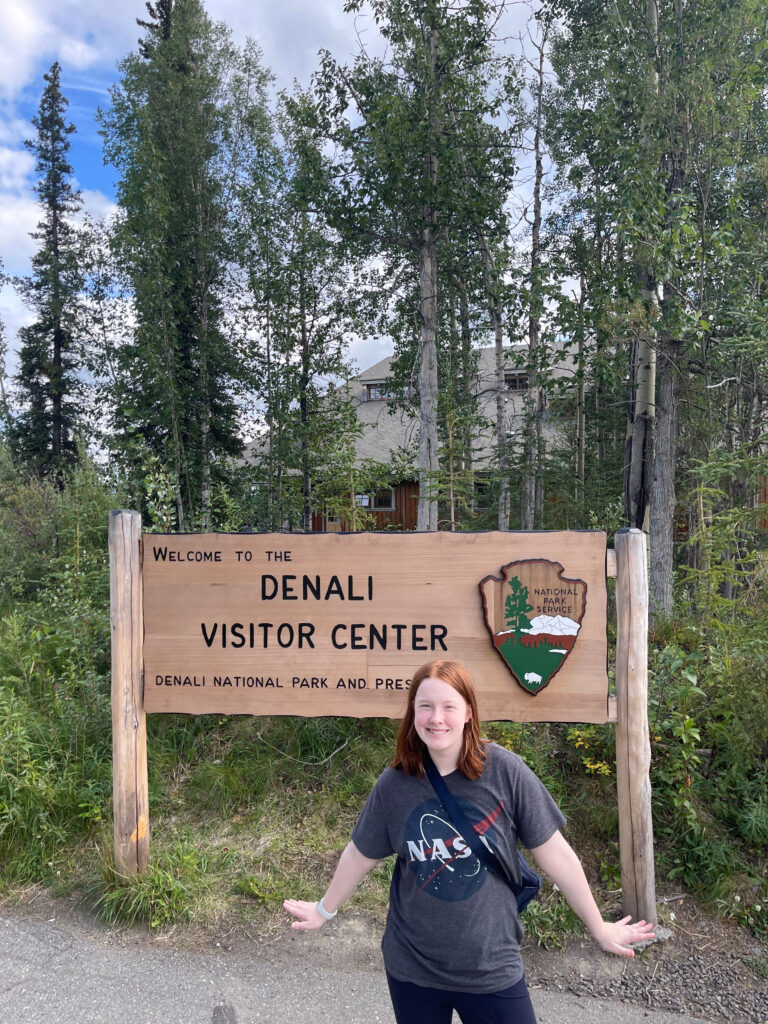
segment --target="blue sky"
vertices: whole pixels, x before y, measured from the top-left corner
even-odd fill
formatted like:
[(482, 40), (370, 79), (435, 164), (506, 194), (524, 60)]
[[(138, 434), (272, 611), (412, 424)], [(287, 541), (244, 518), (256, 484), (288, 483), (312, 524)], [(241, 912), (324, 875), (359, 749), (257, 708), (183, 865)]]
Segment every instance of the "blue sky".
[[(78, 131), (72, 138), (70, 160), (88, 212), (98, 217), (109, 213), (113, 206), (115, 172), (103, 164), (95, 116), (98, 106), (109, 104), (109, 87), (118, 79), (117, 64), (136, 44), (141, 32), (135, 20), (146, 15), (145, 0), (0, 0), (0, 21), (4, 36), (0, 43), (0, 252), (7, 274), (28, 275), (36, 243), (29, 236), (39, 218), (33, 186), (35, 161), (23, 143), (35, 133), (29, 121), (36, 111), (44, 85), (43, 76), (57, 59), (61, 65), (62, 91), (69, 101), (69, 116)], [(294, 79), (306, 84), (317, 63), (317, 50), (327, 48), (343, 61), (357, 50), (354, 18), (343, 13), (343, 0), (256, 0), (207, 0), (208, 15), (227, 24), (238, 42), (251, 35), (263, 50), (265, 63), (275, 74), (277, 88), (289, 88)], [(16, 367), (16, 329), (31, 319), (15, 290), (7, 285), (0, 293), (0, 314), (9, 348), (7, 371), (12, 374)]]
[[(118, 78), (117, 63), (135, 47), (142, 32), (135, 20), (147, 16), (143, 0), (0, 0), (0, 24), (4, 32), (0, 45), (0, 253), (6, 273), (27, 276), (36, 244), (30, 236), (39, 218), (34, 191), (34, 160), (23, 143), (35, 133), (29, 120), (36, 112), (44, 85), (43, 77), (55, 60), (60, 62), (62, 90), (69, 101), (69, 116), (78, 131), (72, 138), (70, 161), (88, 213), (96, 217), (108, 215), (113, 208), (115, 170), (104, 167), (95, 117), (97, 107), (109, 104), (109, 88)], [(381, 42), (370, 18), (344, 14), (344, 0), (207, 0), (206, 9), (213, 20), (226, 22), (240, 44), (250, 35), (262, 48), (265, 63), (276, 77), (276, 88), (290, 88), (295, 78), (305, 86), (317, 64), (317, 51), (328, 48), (342, 63), (355, 56), (362, 40), (370, 51), (380, 49)], [(9, 349), (6, 368), (11, 376), (16, 370), (16, 331), (32, 318), (18, 294), (8, 284), (0, 292), (0, 315)], [(386, 341), (380, 340), (355, 344), (352, 354), (362, 368), (390, 353)], [(531, 15), (525, 0), (510, 2), (504, 26), (510, 35), (520, 30)]]

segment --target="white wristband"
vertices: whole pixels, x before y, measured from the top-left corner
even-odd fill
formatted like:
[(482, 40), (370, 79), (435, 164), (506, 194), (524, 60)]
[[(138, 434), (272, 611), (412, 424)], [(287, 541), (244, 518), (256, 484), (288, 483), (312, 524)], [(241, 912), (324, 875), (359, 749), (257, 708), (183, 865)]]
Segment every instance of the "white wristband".
[(323, 904), (322, 898), (316, 903), (316, 908), (322, 917), (327, 921), (332, 920), (337, 915), (338, 911), (331, 913), (327, 911)]

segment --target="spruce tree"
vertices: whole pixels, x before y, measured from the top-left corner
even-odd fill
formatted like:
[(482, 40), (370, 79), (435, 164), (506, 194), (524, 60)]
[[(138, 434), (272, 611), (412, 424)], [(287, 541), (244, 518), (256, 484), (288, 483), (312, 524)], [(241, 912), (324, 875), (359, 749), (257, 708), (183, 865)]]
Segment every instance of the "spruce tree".
[(146, 33), (137, 51), (121, 62), (122, 79), (112, 93), (112, 108), (101, 115), (106, 159), (122, 172), (116, 193), (121, 212), (114, 238), (118, 260), (133, 295), (136, 322), (132, 336), (115, 349), (112, 426), (122, 455), (144, 448), (168, 466), (175, 480), (177, 528), (210, 527), (212, 489), (224, 458), (240, 452), (235, 396), (242, 371), (226, 329), (224, 298), (231, 274), (232, 197), (252, 147), (260, 143), (267, 76), (255, 47), (235, 48), (226, 29), (209, 21), (199, 0), (172, 0), (147, 5)]
[(77, 374), (79, 365), (77, 329), (82, 278), (78, 265), (78, 235), (72, 219), (81, 207), (80, 195), (72, 182), (72, 168), (68, 161), (70, 137), (76, 128), (66, 120), (67, 99), (61, 94), (59, 65), (56, 61), (44, 78), (46, 84), (37, 115), (31, 119), (37, 135), (25, 145), (35, 155), (38, 178), (35, 188), (43, 215), (33, 236), (41, 245), (32, 260), (33, 275), (22, 285), (27, 303), (36, 311), (35, 321), (20, 331), (19, 368), (15, 378), (15, 396), (19, 409), (9, 434), (15, 456), (30, 470), (40, 475), (54, 474), (60, 481), (65, 468), (76, 459), (76, 435), (81, 415), (80, 405), (82, 386)]

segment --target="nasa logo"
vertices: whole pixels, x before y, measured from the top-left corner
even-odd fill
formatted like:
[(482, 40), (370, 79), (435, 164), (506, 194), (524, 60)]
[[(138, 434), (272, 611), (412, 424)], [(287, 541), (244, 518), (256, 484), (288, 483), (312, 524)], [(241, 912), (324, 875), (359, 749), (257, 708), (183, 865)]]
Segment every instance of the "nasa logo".
[[(449, 819), (448, 814), (435, 797), (419, 805), (411, 814), (406, 824), (404, 843), (408, 865), (417, 876), (419, 888), (444, 901), (455, 902), (466, 899), (480, 889), (485, 882), (488, 873)], [(462, 810), (486, 847), (496, 853), (493, 823), (501, 811), (501, 803), (490, 815), (483, 817), (479, 809), (467, 801), (457, 797)]]

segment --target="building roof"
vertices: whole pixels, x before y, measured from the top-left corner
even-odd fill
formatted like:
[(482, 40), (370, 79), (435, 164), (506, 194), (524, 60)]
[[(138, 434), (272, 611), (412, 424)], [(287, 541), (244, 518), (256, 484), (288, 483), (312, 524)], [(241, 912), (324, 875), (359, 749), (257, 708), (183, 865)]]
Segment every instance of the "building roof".
[[(418, 415), (418, 403), (414, 401), (410, 408), (399, 407), (385, 397), (368, 397), (371, 385), (384, 384), (390, 378), (392, 358), (386, 357), (364, 371), (351, 382), (352, 397), (356, 404), (358, 418), (364, 426), (364, 430), (356, 445), (358, 459), (372, 458), (385, 463), (398, 448), (413, 452), (415, 466), (419, 432)], [(491, 463), (496, 440), (496, 353), (494, 347), (473, 350), (477, 365), (473, 383), (473, 390), (478, 399), (478, 416), (480, 423), (474, 435), (473, 460), (477, 469)], [(519, 434), (523, 426), (525, 389), (505, 391), (505, 415), (507, 436)], [(525, 368), (518, 366), (515, 350), (506, 349), (505, 371), (510, 374), (525, 373)], [(559, 375), (568, 372), (563, 364), (553, 371)]]
[[(386, 464), (396, 452), (410, 453), (415, 475), (419, 438), (418, 403), (416, 399), (406, 408), (385, 397), (369, 396), (372, 385), (385, 385), (391, 375), (392, 357), (385, 357), (363, 371), (350, 382), (352, 400), (355, 404), (357, 416), (364, 429), (355, 444), (357, 464), (369, 459)], [(477, 469), (489, 466), (493, 460), (496, 437), (496, 355), (494, 347), (472, 350), (477, 362), (472, 388), (478, 399), (478, 424), (473, 441), (473, 464)], [(506, 431), (508, 437), (521, 434), (523, 428), (525, 388), (518, 390), (507, 390), (504, 395)], [(525, 373), (524, 367), (518, 366), (515, 349), (506, 349), (505, 371), (510, 374)], [(263, 438), (247, 446), (245, 460), (250, 461), (263, 451)], [(563, 363), (551, 370), (560, 377), (570, 371)]]

